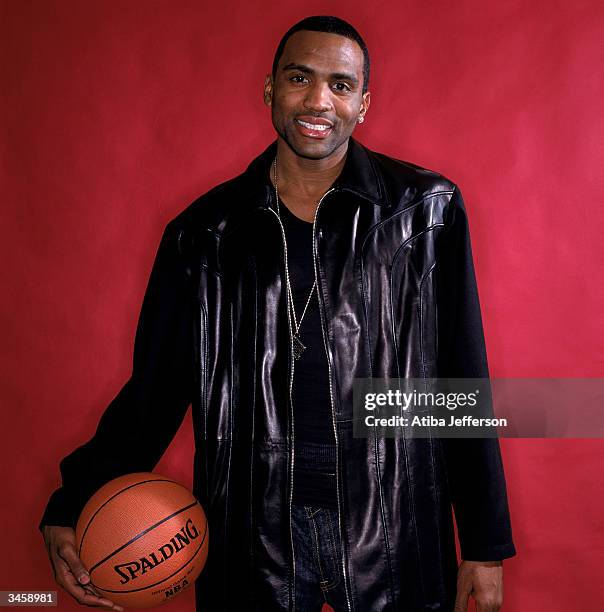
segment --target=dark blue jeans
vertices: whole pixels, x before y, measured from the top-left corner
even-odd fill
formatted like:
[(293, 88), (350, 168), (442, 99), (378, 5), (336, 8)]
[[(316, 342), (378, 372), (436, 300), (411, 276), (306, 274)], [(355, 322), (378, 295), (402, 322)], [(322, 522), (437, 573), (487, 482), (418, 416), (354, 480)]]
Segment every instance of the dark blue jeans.
[(292, 531), (294, 547), (296, 575), (295, 592), (296, 612), (319, 612), (326, 601), (337, 612), (347, 610), (342, 564), (342, 550), (339, 532), (337, 511), (314, 506), (303, 506), (293, 504), (292, 509)]

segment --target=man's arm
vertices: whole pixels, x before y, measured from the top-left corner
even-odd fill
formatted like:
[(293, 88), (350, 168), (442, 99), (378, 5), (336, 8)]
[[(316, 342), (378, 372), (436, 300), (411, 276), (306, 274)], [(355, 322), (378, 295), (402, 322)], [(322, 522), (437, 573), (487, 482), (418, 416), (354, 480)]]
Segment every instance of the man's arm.
[(140, 312), (136, 333), (131, 376), (103, 413), (93, 437), (62, 460), (60, 466), (62, 485), (50, 498), (39, 526), (44, 536), (57, 581), (81, 603), (103, 605), (100, 601), (91, 602), (91, 596), (85, 596), (75, 578), (83, 577), (79, 584), (86, 585), (89, 581), (73, 548), (75, 541), (73, 530), (83, 507), (92, 494), (108, 481), (127, 473), (153, 470), (181, 424), (193, 396), (194, 293), (180, 253), (178, 229), (170, 222), (165, 230), (157, 252)]
[[(447, 473), (458, 531), (462, 560), (459, 575), (458, 592), (467, 590), (468, 580), (474, 582), (472, 590), (488, 600), (491, 596), (496, 600), (501, 589), (501, 560), (516, 555), (512, 536), (504, 473), (498, 440), (486, 438), (462, 439), (443, 439), (442, 443), (447, 467)], [(438, 241), (436, 271), (436, 296), (438, 319), (438, 376), (445, 378), (488, 378), (489, 374), (480, 308), (472, 254), (468, 222), (460, 189), (455, 188), (446, 216), (445, 228)], [(479, 610), (496, 610), (500, 607), (483, 606), (478, 598)]]

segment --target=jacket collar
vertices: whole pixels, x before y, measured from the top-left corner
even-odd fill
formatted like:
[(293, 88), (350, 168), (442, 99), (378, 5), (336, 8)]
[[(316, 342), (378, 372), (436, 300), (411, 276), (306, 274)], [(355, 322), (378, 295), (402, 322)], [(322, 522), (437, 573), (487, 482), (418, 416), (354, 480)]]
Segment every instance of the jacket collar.
[[(382, 206), (388, 206), (387, 193), (371, 151), (355, 139), (350, 136), (346, 158), (342, 171), (332, 185), (339, 190), (352, 193), (372, 203)], [(270, 171), (277, 149), (277, 140), (275, 140), (258, 156), (250, 163), (243, 175), (247, 185), (247, 190), (256, 204), (262, 208), (268, 208), (272, 186), (270, 179)]]

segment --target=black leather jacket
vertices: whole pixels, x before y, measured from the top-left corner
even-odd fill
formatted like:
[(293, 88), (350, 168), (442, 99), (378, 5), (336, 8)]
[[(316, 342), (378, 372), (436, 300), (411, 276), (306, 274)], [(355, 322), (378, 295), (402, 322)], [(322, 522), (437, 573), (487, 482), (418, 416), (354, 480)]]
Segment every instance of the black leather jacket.
[[(355, 377), (485, 377), (488, 371), (466, 216), (459, 188), (438, 173), (373, 152), (351, 137), (344, 169), (318, 206), (314, 224), (314, 256), (321, 316), (331, 384), (332, 425), (336, 434), (339, 513), (344, 552), (343, 567), (350, 611), (452, 610), (457, 566), (451, 506), (455, 509), (462, 559), (495, 560), (514, 555), (502, 464), (497, 439), (474, 440), (354, 438), (352, 434), (352, 384)], [(210, 556), (197, 585), (197, 610), (292, 610), (294, 570), (290, 529), (294, 429), (291, 395), (293, 360), (285, 291), (283, 229), (275, 212), (268, 171), (277, 149), (274, 141), (242, 174), (204, 194), (167, 225), (152, 270), (137, 329), (132, 376), (106, 410), (94, 438), (62, 461), (63, 487), (52, 495), (41, 524), (74, 524), (87, 497), (104, 482), (124, 472), (152, 470), (192, 404), (195, 437), (194, 490), (209, 516)]]

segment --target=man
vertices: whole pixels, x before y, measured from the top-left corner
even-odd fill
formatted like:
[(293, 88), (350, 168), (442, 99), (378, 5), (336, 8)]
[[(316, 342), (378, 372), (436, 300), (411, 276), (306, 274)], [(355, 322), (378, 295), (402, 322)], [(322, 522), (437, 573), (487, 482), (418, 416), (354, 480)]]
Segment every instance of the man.
[[(208, 515), (212, 538), (208, 562), (196, 586), (198, 610), (319, 610), (325, 600), (338, 611), (465, 610), (471, 594), (481, 612), (499, 610), (502, 600), (502, 560), (514, 554), (498, 440), (394, 439), (352, 436), (352, 383), (355, 378), (489, 377), (467, 222), (461, 195), (455, 184), (437, 173), (370, 151), (350, 136), (356, 125), (364, 120), (370, 106), (368, 49), (355, 28), (335, 17), (311, 17), (293, 26), (282, 39), (263, 90), (278, 138), (239, 175), (204, 194), (166, 226), (145, 296), (136, 335), (132, 376), (105, 412), (94, 437), (62, 461), (63, 486), (52, 495), (41, 524), (58, 582), (82, 603), (112, 607), (110, 601), (96, 597), (74, 548), (73, 526), (86, 499), (104, 482), (126, 472), (153, 470), (192, 402), (195, 436), (194, 491)], [(462, 560), (458, 568), (450, 506), (455, 510)]]

